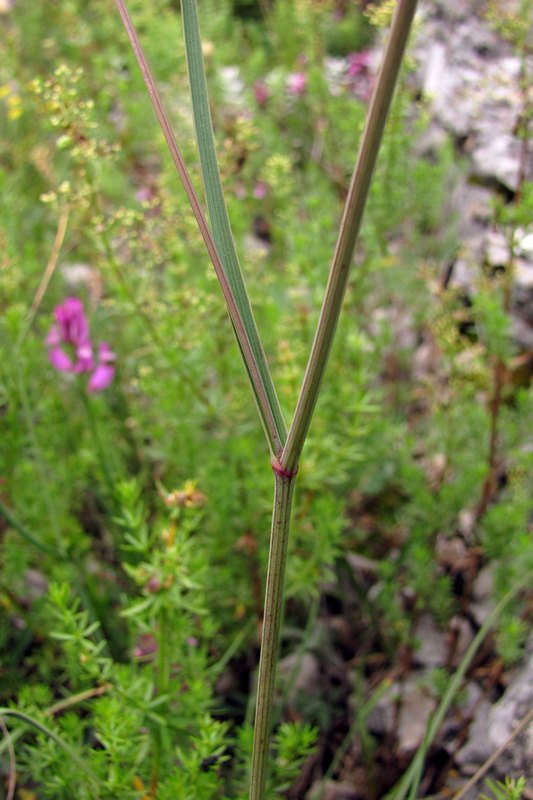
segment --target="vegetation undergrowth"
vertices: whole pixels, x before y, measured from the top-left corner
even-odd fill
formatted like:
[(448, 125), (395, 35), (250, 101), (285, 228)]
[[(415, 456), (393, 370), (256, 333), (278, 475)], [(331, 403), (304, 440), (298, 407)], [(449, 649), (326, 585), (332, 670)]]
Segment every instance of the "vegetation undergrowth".
[[(262, 433), (202, 238), (179, 186), (118, 15), (104, 0), (0, 5), (0, 481), (0, 704), (4, 721), (0, 768), (8, 792), (53, 799), (90, 798), (243, 798), (248, 796), (270, 514), (271, 471)], [(346, 775), (353, 740), (365, 769), (368, 798), (396, 791), (418, 792), (428, 740), (409, 774), (401, 761), (377, 770), (383, 744), (367, 723), (373, 709), (418, 651), (416, 622), (429, 613), (443, 629), (466, 605), (481, 569), (491, 572), (493, 604), (512, 595), (494, 623), (498, 657), (503, 665), (519, 662), (528, 633), (526, 592), (512, 590), (532, 567), (530, 481), (533, 455), (528, 439), (533, 413), (530, 378), (510, 334), (509, 306), (516, 236), (530, 224), (533, 193), (525, 178), (512, 202), (496, 204), (493, 224), (508, 233), (511, 256), (505, 274), (482, 272), (472, 306), (439, 279), (440, 265), (452, 259), (458, 245), (448, 199), (459, 173), (452, 141), (421, 157), (418, 146), (429, 119), (423, 100), (412, 96), (406, 61), (388, 122), (326, 375), (298, 474), (285, 578), (286, 611), (280, 628), (282, 665), (274, 709), (266, 796), (302, 797), (313, 780)], [(221, 178), (237, 252), (280, 404), (273, 428), (283, 437), (281, 415), (291, 420), (316, 327), (336, 236), (376, 74), (367, 49), (388, 20), (385, 6), (362, 15), (356, 4), (300, 2), (229, 3), (206, 0), (200, 6), (203, 49)], [(180, 16), (173, 1), (135, 2), (129, 7), (197, 193), (202, 196)], [(319, 667), (320, 694), (298, 684), (309, 655)], [(452, 701), (454, 663), (443, 665), (446, 687), (434, 705)], [(295, 470), (274, 447), (280, 482)]]

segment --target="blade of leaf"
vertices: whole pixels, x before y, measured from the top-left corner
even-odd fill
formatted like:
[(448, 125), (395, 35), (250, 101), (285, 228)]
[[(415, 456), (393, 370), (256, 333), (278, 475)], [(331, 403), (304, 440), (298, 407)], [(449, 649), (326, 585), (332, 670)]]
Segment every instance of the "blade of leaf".
[(98, 777), (74, 748), (54, 731), (29, 715), (19, 710), (5, 707), (0, 707), (0, 717), (4, 717), (11, 716), (18, 719), (37, 730), (57, 743), (69, 757), (90, 779), (98, 788), (99, 782)]
[[(253, 346), (248, 334), (247, 328), (234, 294), (234, 290), (226, 273), (176, 140), (173, 130), (165, 110), (134, 26), (123, 0), (116, 0), (116, 4), (149, 94), (157, 118), (189, 201), (221, 287), (250, 382), (252, 386), (261, 421), (271, 450), (277, 457), (281, 452), (286, 436), (286, 428), (261, 346)], [(258, 354), (263, 357), (260, 363), (257, 358)]]
[[(212, 123), (209, 105), (196, 0), (182, 0), (182, 17), (193, 110), (202, 175), (214, 242), (217, 248), (245, 326), (261, 376), (264, 390), (275, 422), (278, 439), (284, 445), (287, 435), (286, 426), (273, 383), (253, 314), (233, 238), (223, 192), (216, 153)], [(280, 452), (273, 451), (279, 456)]]

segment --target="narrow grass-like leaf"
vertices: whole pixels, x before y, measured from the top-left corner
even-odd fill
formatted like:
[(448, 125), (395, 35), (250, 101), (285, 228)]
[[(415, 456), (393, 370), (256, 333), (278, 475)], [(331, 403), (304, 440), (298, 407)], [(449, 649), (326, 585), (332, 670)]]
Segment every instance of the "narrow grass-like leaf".
[(49, 738), (56, 742), (68, 756), (90, 779), (98, 787), (99, 781), (97, 775), (87, 765), (83, 758), (65, 741), (51, 729), (29, 715), (16, 709), (6, 708), (1, 707), (0, 710), (0, 717), (11, 716), (18, 719), (42, 733)]
[(116, 0), (116, 4), (149, 93), (152, 104), (170, 152), (184, 188), (220, 284), (258, 407), (268, 443), (272, 452), (279, 458), (286, 436), (286, 429), (262, 348), (258, 339), (252, 343), (248, 333), (250, 319), (244, 320), (234, 294), (234, 289), (220, 257), (176, 140), (172, 127), (163, 105), (149, 66), (133, 24), (123, 0)]
[(4, 517), (8, 524), (23, 538), (42, 552), (60, 559), (64, 559), (65, 555), (59, 549), (52, 545), (39, 539), (33, 534), (16, 518), (0, 498), (0, 515)]
[(182, 0), (182, 17), (192, 101), (200, 163), (213, 237), (246, 329), (262, 379), (262, 390), (266, 398), (255, 397), (261, 410), (264, 398), (268, 403), (275, 423), (277, 440), (274, 452), (278, 458), (287, 435), (286, 427), (254, 318), (234, 242), (224, 197), (216, 153), (207, 89), (196, 0)]
[(452, 702), (460, 688), (463, 679), (477, 651), (490, 630), (508, 604), (522, 591), (530, 586), (533, 578), (533, 572), (529, 572), (508, 592), (504, 596), (491, 612), (467, 649), (458, 668), (451, 678), (445, 693), (428, 725), (425, 737), (408, 769), (397, 787), (387, 794), (388, 800), (404, 800), (409, 792), (409, 800), (415, 800), (422, 776), (426, 755), (441, 725)]

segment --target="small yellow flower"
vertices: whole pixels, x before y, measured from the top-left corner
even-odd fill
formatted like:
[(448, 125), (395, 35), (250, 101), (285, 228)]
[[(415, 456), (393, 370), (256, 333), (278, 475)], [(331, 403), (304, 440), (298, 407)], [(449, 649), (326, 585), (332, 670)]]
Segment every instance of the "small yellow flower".
[(187, 480), (182, 489), (173, 491), (165, 496), (164, 501), (167, 506), (173, 508), (183, 507), (182, 508), (198, 507), (204, 504), (207, 498), (201, 492), (196, 489), (196, 481)]
[(23, 112), (21, 107), (19, 106), (14, 106), (8, 109), (8, 111), (7, 116), (9, 120), (15, 120), (21, 117)]

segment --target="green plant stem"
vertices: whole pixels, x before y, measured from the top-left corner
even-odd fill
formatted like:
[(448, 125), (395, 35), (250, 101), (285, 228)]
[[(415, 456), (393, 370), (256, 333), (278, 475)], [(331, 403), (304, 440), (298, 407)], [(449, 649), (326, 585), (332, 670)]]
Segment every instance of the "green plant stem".
[(42, 552), (55, 557), (61, 560), (65, 558), (65, 554), (60, 550), (54, 546), (40, 540), (33, 534), (16, 518), (0, 498), (0, 513), (11, 527), (23, 538)]
[[(159, 613), (158, 642), (158, 650), (156, 684), (158, 697), (164, 695), (168, 692), (170, 680), (170, 658), (168, 614), (166, 608), (162, 608)], [(152, 761), (151, 788), (154, 798), (159, 778), (161, 759), (162, 754), (164, 751), (164, 731), (159, 727), (155, 730), (154, 741), (154, 749)]]
[(83, 758), (65, 741), (56, 733), (40, 722), (27, 714), (16, 709), (0, 707), (0, 717), (4, 717), (11, 716), (20, 720), (29, 726), (33, 727), (46, 736), (56, 742), (63, 750), (91, 780), (98, 787), (99, 780), (95, 773), (89, 768)]
[(6, 741), (9, 760), (9, 764), (7, 782), (5, 800), (13, 800), (15, 795), (16, 783), (16, 758), (12, 740), (6, 725), (2, 717), (0, 717), (0, 729), (4, 736), (4, 740)]
[(53, 496), (49, 490), (47, 476), (47, 472), (41, 448), (37, 436), (25, 383), (20, 364), (15, 366), (19, 394), (26, 426), (31, 446), (35, 459), (38, 473), (44, 496), (50, 527), (54, 534), (56, 542), (61, 542), (61, 535), (56, 506)]
[(529, 725), (533, 720), (533, 706), (516, 726), (508, 737), (492, 754), (453, 798), (453, 800), (462, 800), (470, 791), (483, 777), (486, 773), (505, 751), (509, 748), (512, 743)]
[(56, 269), (60, 254), (64, 241), (67, 229), (70, 212), (70, 205), (65, 205), (61, 210), (56, 233), (47, 265), (33, 300), (25, 322), (16, 341), (15, 348), (16, 353), (15, 358), (18, 357), (25, 340), (28, 334)]
[(271, 725), (280, 629), (283, 606), (283, 591), (294, 479), (302, 449), (306, 438), (328, 359), (347, 283), (350, 268), (374, 169), (408, 37), (418, 0), (399, 0), (394, 17), (382, 65), (373, 95), (363, 136), (344, 211), (318, 326), (288, 437), (281, 456), (274, 466), (276, 480), (269, 561), (265, 599), (265, 611), (259, 671), (250, 785), (250, 800), (264, 800), (266, 788)]
[(409, 791), (409, 800), (415, 800), (421, 780), (426, 754), (434, 738), (442, 724), (449, 708), (461, 685), (463, 679), (477, 651), (490, 630), (507, 605), (522, 591), (530, 586), (533, 578), (533, 572), (529, 571), (510, 591), (506, 593), (489, 615), (469, 646), (459, 666), (451, 679), (444, 695), (428, 725), (425, 737), (408, 769), (397, 787), (392, 790), (387, 796), (390, 800), (404, 800)]
[(249, 333), (224, 265), (220, 257), (182, 156), (138, 37), (123, 0), (116, 0), (117, 6), (151, 99), (159, 123), (197, 222), (198, 226), (216, 273), (253, 390), (269, 446), (272, 452), (279, 458), (285, 439), (285, 425), (281, 428), (277, 419), (278, 413), (272, 405), (275, 394), (269, 393), (268, 384), (265, 379), (268, 369), (266, 362), (259, 364), (257, 359), (258, 353), (250, 339)]
[(283, 591), (295, 475), (283, 475), (275, 470), (275, 488), (269, 558), (265, 594), (265, 604), (257, 688), (256, 710), (249, 796), (250, 800), (264, 800), (266, 787), (273, 704), (283, 603)]
[(214, 241), (243, 321), (260, 375), (261, 383), (260, 394), (249, 372), (247, 360), (244, 359), (259, 411), (272, 452), (279, 457), (287, 435), (285, 423), (268, 366), (253, 314), (236, 250), (224, 197), (216, 153), (207, 89), (196, 0), (182, 0), (182, 16), (193, 111), (204, 187)]
[(344, 210), (327, 286), (315, 337), (287, 440), (280, 461), (284, 468), (291, 472), (295, 470), (306, 438), (330, 352), (348, 279), (355, 246), (360, 228), (372, 178), (410, 29), (417, 5), (417, 0), (398, 0), (383, 60), (373, 94), (361, 143)]
[(109, 266), (120, 289), (131, 305), (137, 315), (142, 322), (151, 340), (162, 356), (172, 368), (180, 382), (185, 385), (208, 410), (211, 414), (216, 415), (216, 409), (208, 397), (191, 377), (187, 369), (183, 368), (180, 353), (170, 346), (168, 341), (163, 338), (150, 316), (143, 307), (142, 303), (137, 300), (131, 282), (125, 274), (123, 269), (114, 253), (106, 230), (98, 237), (97, 244), (102, 246)]
[[(59, 701), (48, 708), (43, 712), (45, 716), (54, 716), (76, 705), (92, 698), (101, 696), (112, 688), (112, 684), (105, 684), (76, 694)], [(0, 756), (9, 748), (10, 744), (14, 744), (24, 734), (25, 730), (21, 728), (9, 734), (9, 738), (0, 743)]]

